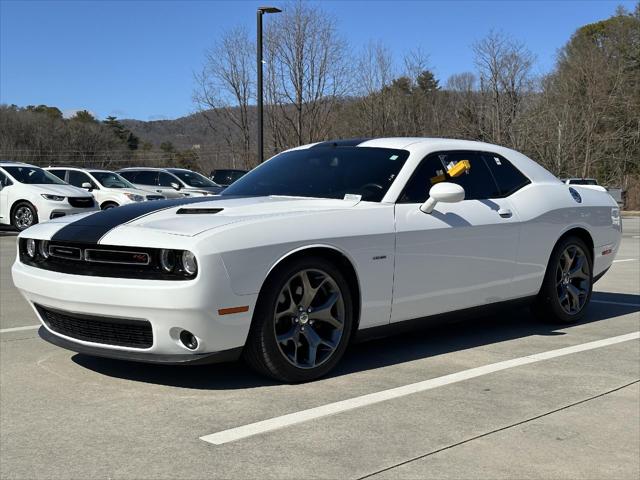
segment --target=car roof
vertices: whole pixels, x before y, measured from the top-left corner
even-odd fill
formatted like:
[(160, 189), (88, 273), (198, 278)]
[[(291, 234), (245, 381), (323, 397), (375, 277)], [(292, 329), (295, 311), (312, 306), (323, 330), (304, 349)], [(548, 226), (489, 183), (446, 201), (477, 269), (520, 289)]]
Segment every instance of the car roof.
[(165, 171), (169, 170), (169, 168), (157, 167), (126, 167), (121, 169), (117, 170), (117, 172), (124, 171), (132, 171), (136, 170), (137, 171)]
[(0, 166), (21, 166), (32, 167), (41, 168), (34, 165), (22, 162), (0, 160)]
[(362, 138), (324, 141), (293, 148), (288, 151), (325, 147), (361, 147), (403, 149), (409, 151), (410, 155), (409, 163), (414, 163), (413, 168), (429, 153), (440, 151), (467, 150), (472, 151), (483, 151), (497, 154), (506, 158), (517, 168), (533, 181), (559, 183), (558, 179), (538, 163), (521, 153), (511, 149), (497, 145), (484, 142), (446, 138), (424, 137), (389, 137), (385, 138)]
[(87, 172), (111, 172), (110, 170), (95, 168), (87, 168), (68, 166), (50, 166), (45, 168), (45, 170), (58, 170), (56, 169), (73, 170)]

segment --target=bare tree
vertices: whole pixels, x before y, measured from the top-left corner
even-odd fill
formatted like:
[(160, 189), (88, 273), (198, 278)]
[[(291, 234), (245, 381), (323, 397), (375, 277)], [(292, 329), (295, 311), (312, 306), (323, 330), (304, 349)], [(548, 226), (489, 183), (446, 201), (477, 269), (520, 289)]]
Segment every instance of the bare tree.
[(252, 163), (251, 144), (252, 135), (251, 130), (250, 104), (254, 96), (255, 82), (254, 51), (252, 42), (246, 30), (242, 28), (236, 28), (226, 32), (214, 46), (206, 52), (205, 62), (201, 71), (195, 74), (197, 88), (194, 94), (194, 100), (210, 127), (219, 133), (221, 130), (231, 152), (235, 152), (236, 137), (229, 127), (229, 123), (236, 129), (240, 137), (240, 160), (245, 168), (249, 168)]
[(370, 136), (383, 135), (387, 133), (389, 113), (389, 87), (393, 78), (393, 61), (391, 53), (383, 44), (370, 42), (363, 50), (356, 63), (355, 79), (357, 84), (356, 92), (361, 98), (359, 105), (360, 120), (363, 124), (363, 131)]
[(492, 32), (473, 46), (475, 61), (480, 77), (480, 88), (487, 100), (484, 115), (485, 125), (483, 129), (483, 135), (489, 140), (498, 143), (506, 143), (514, 147), (518, 146), (518, 139), (515, 129), (515, 123), (520, 111), (523, 97), (531, 92), (531, 70), (534, 60), (533, 54), (521, 43), (516, 41), (502, 33)]
[(271, 123), (280, 130), (274, 134), (276, 142), (284, 142), (288, 145), (298, 145), (325, 138), (330, 130), (328, 120), (340, 101), (350, 91), (350, 65), (346, 43), (337, 32), (335, 19), (329, 14), (312, 5), (298, 1), (287, 6), (266, 28), (266, 61), (269, 70), (267, 84), (267, 99), (276, 107), (268, 110), (270, 114), (279, 116), (279, 120)]

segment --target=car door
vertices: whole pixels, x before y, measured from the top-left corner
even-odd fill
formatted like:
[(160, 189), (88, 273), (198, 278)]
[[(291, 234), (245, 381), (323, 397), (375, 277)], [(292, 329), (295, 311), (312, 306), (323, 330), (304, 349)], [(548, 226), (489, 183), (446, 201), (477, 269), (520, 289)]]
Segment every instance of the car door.
[(179, 179), (172, 175), (168, 173), (164, 172), (159, 172), (158, 179), (158, 187), (156, 190), (157, 192), (162, 194), (167, 198), (179, 198), (185, 196), (180, 191), (175, 189), (173, 185), (178, 184), (176, 185), (183, 186)]
[[(91, 177), (84, 172), (76, 170), (69, 170), (67, 177), (67, 183), (76, 187), (85, 189), (89, 191), (94, 197), (100, 206), (103, 201), (103, 196), (97, 184), (91, 178)], [(90, 189), (86, 189), (83, 185), (88, 184), (92, 185)]]
[[(509, 200), (500, 191), (485, 160), (480, 153), (467, 151), (446, 151), (428, 155), (420, 164), (407, 184), (396, 205), (396, 253), (394, 287), (391, 321), (395, 322), (499, 302), (512, 298), (510, 284), (514, 271), (520, 227), (517, 216)], [(465, 191), (465, 199), (457, 203), (438, 203), (431, 214), (424, 213), (418, 208), (428, 197), (428, 192), (432, 185), (443, 180), (461, 185)], [(471, 168), (457, 178), (446, 178), (447, 168), (463, 160), (468, 160)]]
[(9, 190), (12, 184), (11, 180), (3, 173), (5, 172), (0, 171), (0, 223), (6, 224), (10, 223), (9, 202), (8, 198)]
[(119, 174), (139, 188), (148, 190), (152, 190), (160, 193), (161, 191), (158, 186), (158, 172), (154, 170), (128, 170), (126, 171), (118, 172)]

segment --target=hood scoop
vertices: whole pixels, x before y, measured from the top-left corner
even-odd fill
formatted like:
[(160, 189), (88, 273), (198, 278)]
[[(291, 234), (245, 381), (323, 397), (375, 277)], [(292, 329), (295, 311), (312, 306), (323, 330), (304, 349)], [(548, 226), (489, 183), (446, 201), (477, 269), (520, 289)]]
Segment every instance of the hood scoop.
[(176, 214), (180, 215), (184, 215), (186, 214), (191, 215), (196, 214), (216, 214), (224, 210), (223, 208), (181, 208), (177, 210)]

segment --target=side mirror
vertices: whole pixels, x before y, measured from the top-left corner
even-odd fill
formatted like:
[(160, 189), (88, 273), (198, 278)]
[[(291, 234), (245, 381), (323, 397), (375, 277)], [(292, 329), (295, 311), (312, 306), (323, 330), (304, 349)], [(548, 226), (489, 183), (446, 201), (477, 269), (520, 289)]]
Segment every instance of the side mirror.
[(176, 182), (173, 182), (169, 185), (176, 190), (180, 190), (182, 188), (180, 184)]
[(465, 199), (465, 193), (463, 187), (454, 183), (446, 182), (441, 182), (431, 187), (429, 194), (429, 198), (420, 206), (420, 210), (424, 213), (431, 214), (437, 202), (450, 203), (456, 203)]
[(92, 184), (88, 182), (83, 182), (85, 183), (82, 183), (81, 187), (88, 190), (88, 191), (92, 191), (93, 189)]

